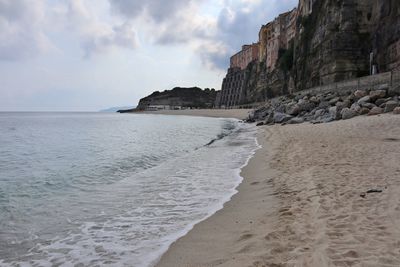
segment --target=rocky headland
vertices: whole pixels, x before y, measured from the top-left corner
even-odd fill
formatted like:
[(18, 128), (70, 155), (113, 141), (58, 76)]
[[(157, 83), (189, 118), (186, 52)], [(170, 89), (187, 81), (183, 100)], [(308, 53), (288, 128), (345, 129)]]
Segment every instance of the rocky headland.
[(216, 90), (207, 88), (204, 90), (198, 87), (176, 87), (171, 90), (166, 90), (162, 92), (157, 91), (148, 96), (141, 99), (140, 100), (136, 109), (139, 110), (145, 110), (152, 106), (162, 106), (169, 109), (182, 108), (213, 108), (216, 96)]

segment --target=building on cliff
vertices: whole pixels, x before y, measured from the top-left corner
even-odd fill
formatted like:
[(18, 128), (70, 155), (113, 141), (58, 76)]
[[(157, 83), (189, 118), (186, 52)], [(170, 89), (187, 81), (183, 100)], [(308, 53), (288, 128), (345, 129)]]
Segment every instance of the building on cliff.
[(276, 66), (279, 56), (279, 51), (283, 49), (288, 49), (291, 41), (293, 40), (296, 34), (296, 24), (298, 13), (296, 7), (293, 10), (279, 15), (274, 21), (262, 26), (259, 32), (259, 52), (259, 61), (265, 63), (266, 67), (269, 72), (274, 70)]
[(257, 61), (253, 61), (256, 57), (244, 56), (245, 52), (249, 55), (253, 53), (247, 46), (247, 52), (242, 51), (232, 57), (230, 67), (222, 84), (221, 101), (219, 101), (221, 107), (229, 107), (265, 101), (265, 99), (285, 94), (369, 75), (372, 68), (379, 73), (400, 70), (400, 0), (299, 0), (298, 6), (290, 11), (279, 15), (272, 21), (262, 26), (259, 32), (258, 53)]
[(254, 43), (250, 45), (244, 45), (241, 50), (230, 58), (230, 66), (226, 75), (222, 83), (221, 93), (216, 101), (215, 105), (216, 107), (229, 108), (239, 105), (245, 97), (245, 92), (244, 88), (246, 77), (246, 69), (249, 64), (253, 62), (258, 61), (259, 53), (259, 43)]
[(242, 46), (242, 50), (237, 53), (230, 58), (230, 65), (231, 69), (236, 67), (241, 69), (242, 70), (246, 68), (249, 63), (257, 59), (258, 59), (259, 53), (259, 43), (254, 43), (250, 45), (244, 45)]

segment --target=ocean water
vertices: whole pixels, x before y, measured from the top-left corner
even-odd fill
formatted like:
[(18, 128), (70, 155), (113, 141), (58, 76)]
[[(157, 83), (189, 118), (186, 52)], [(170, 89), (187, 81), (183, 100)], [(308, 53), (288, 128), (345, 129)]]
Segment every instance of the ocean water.
[(172, 242), (189, 231), (193, 225), (214, 213), (236, 192), (235, 188), (241, 182), (240, 171), (257, 148), (254, 127), (229, 119), (177, 116), (88, 113), (0, 113), (0, 266), (153, 266)]

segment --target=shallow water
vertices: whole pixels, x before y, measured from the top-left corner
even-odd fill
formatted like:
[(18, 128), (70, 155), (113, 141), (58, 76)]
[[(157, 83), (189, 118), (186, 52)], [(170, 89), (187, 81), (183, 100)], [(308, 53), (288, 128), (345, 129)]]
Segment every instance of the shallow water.
[(174, 240), (186, 233), (194, 224), (216, 211), (231, 197), (240, 181), (239, 171), (257, 147), (254, 128), (232, 119), (222, 119), (180, 116), (103, 114), (99, 113), (0, 113), (0, 266), (11, 266), (38, 266), (70, 265), (151, 266)]

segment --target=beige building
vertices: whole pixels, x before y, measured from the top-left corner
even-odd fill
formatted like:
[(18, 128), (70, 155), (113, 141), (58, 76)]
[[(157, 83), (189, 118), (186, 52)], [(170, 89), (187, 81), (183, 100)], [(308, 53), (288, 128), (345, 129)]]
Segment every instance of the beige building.
[(296, 34), (296, 22), (298, 15), (297, 8), (293, 9), (293, 10), (279, 15), (274, 21), (262, 26), (259, 33), (259, 62), (265, 62), (268, 71), (272, 71), (275, 69), (279, 56), (279, 49), (288, 49), (291, 39), (292, 41)]
[(239, 68), (242, 70), (246, 68), (250, 62), (255, 61), (253, 60), (258, 60), (259, 54), (259, 43), (254, 43), (250, 45), (244, 45), (242, 46), (242, 50), (237, 53), (231, 57), (230, 62), (230, 67), (233, 68)]

